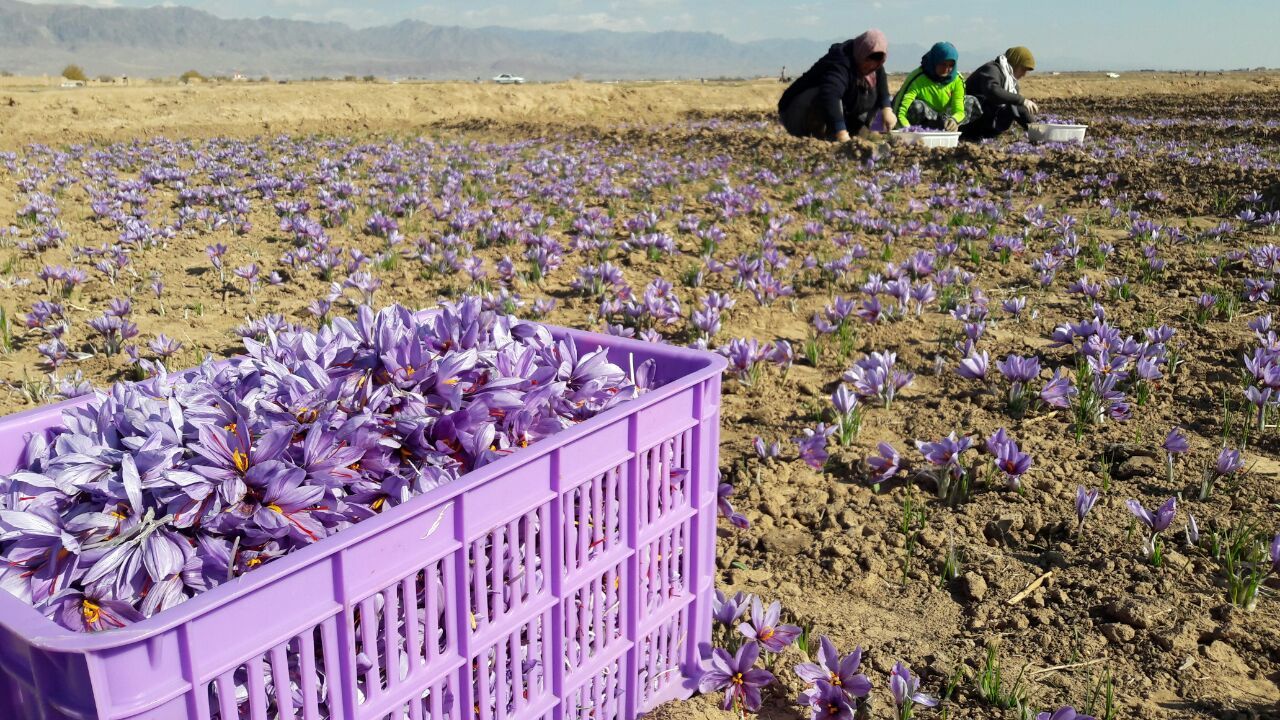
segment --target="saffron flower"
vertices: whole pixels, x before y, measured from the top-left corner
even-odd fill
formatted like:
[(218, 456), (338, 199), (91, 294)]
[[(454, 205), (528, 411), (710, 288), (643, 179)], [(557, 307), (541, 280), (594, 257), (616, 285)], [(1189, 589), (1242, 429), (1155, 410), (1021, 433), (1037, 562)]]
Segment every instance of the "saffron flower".
[(935, 707), (938, 703), (936, 699), (919, 691), (919, 680), (903, 662), (899, 661), (893, 667), (890, 674), (890, 690), (896, 707), (899, 720), (911, 720), (913, 706), (917, 704), (926, 707)]
[(1036, 720), (1096, 720), (1094, 717), (1078, 713), (1070, 706), (1065, 706), (1053, 712), (1041, 712), (1036, 716)]
[(966, 379), (979, 380), (985, 380), (987, 375), (989, 364), (989, 354), (986, 350), (978, 353), (971, 354), (960, 362), (956, 370), (957, 374)]
[(1190, 446), (1185, 434), (1179, 428), (1175, 427), (1170, 430), (1161, 446), (1165, 451), (1171, 454), (1181, 454), (1187, 452)]
[(718, 487), (718, 508), (720, 515), (726, 517), (732, 525), (741, 529), (745, 529), (750, 527), (750, 523), (748, 519), (740, 513), (737, 512), (729, 501), (729, 499), (735, 492), (733, 485), (726, 483), (720, 483)]
[(759, 645), (755, 642), (746, 642), (733, 657), (721, 648), (713, 648), (708, 667), (698, 681), (699, 692), (706, 693), (724, 691), (723, 710), (737, 709), (746, 712), (757, 712), (761, 704), (761, 689), (774, 682), (774, 676), (765, 670), (754, 667), (759, 655)]
[(1154, 533), (1162, 532), (1169, 527), (1176, 515), (1176, 497), (1170, 497), (1154, 514), (1149, 511), (1136, 499), (1129, 499), (1126, 504), (1131, 513), (1136, 517)]
[(732, 597), (726, 597), (718, 588), (712, 601), (712, 617), (713, 621), (727, 627), (732, 627), (738, 620), (750, 607), (753, 596), (740, 592), (735, 593)]
[(1078, 393), (1072, 384), (1070, 377), (1065, 375), (1058, 369), (1042, 389), (1040, 393), (1040, 399), (1048, 406), (1061, 409), (1066, 409), (1070, 408), (1072, 400)]
[(763, 461), (767, 461), (775, 459), (779, 457), (781, 453), (781, 443), (777, 441), (770, 443), (766, 443), (763, 438), (756, 436), (752, 442), (752, 446), (758, 458)]
[(1003, 474), (1010, 489), (1020, 489), (1022, 476), (1026, 474), (1032, 466), (1033, 462), (1030, 455), (1021, 451), (1015, 441), (1008, 437), (1003, 428), (999, 428), (986, 442), (986, 450), (994, 456), (996, 469)]
[(1166, 464), (1169, 484), (1171, 485), (1175, 482), (1174, 461), (1175, 455), (1183, 454), (1188, 451), (1190, 447), (1189, 442), (1186, 437), (1179, 428), (1175, 427), (1170, 430), (1161, 446), (1166, 452)]
[(958, 437), (954, 431), (947, 436), (935, 442), (926, 442), (916, 441), (917, 448), (928, 462), (936, 466), (958, 466), (960, 455), (972, 446), (972, 439), (967, 436)]
[(877, 446), (877, 454), (867, 457), (866, 462), (871, 472), (867, 482), (873, 485), (877, 485), (887, 482), (898, 475), (900, 468), (900, 455), (897, 450), (887, 443), (881, 441)]
[(780, 623), (781, 603), (775, 600), (766, 610), (758, 597), (753, 597), (750, 622), (744, 622), (738, 626), (739, 631), (748, 638), (757, 641), (764, 650), (775, 653), (779, 653), (796, 640), (802, 630), (798, 626)]
[(829, 427), (824, 423), (818, 423), (813, 429), (806, 428), (802, 437), (794, 439), (799, 447), (800, 458), (815, 470), (821, 471), (825, 466), (829, 456), (826, 448), (828, 440), (837, 430), (834, 426)]
[(851, 385), (855, 394), (862, 400), (875, 399), (883, 403), (886, 409), (891, 405), (892, 401), (899, 391), (911, 384), (915, 374), (896, 369), (897, 358), (894, 352), (874, 352), (866, 357), (856, 362), (854, 366), (843, 375), (842, 379)]
[(854, 720), (854, 707), (844, 690), (825, 680), (817, 680), (813, 687), (801, 697), (809, 703), (811, 720)]
[(837, 388), (831, 399), (836, 418), (837, 434), (841, 445), (848, 446), (859, 433), (861, 424), (861, 407), (857, 398), (844, 384), (840, 384)]
[(1148, 511), (1137, 499), (1130, 499), (1126, 504), (1131, 513), (1149, 529), (1149, 537), (1144, 543), (1144, 550), (1154, 566), (1162, 565), (1162, 552), (1161, 533), (1169, 527), (1176, 515), (1176, 497), (1171, 497), (1154, 513)]
[(1232, 475), (1240, 471), (1244, 466), (1240, 451), (1224, 447), (1220, 452), (1216, 460), (1214, 470), (1219, 476), (1227, 476)]
[(850, 699), (865, 698), (870, 694), (872, 687), (871, 683), (865, 675), (858, 672), (862, 656), (862, 650), (859, 646), (850, 654), (841, 656), (834, 644), (828, 637), (822, 635), (815, 663), (805, 663), (795, 666), (794, 670), (797, 676), (814, 686), (807, 689), (804, 693), (811, 698), (821, 694), (819, 683), (824, 683), (836, 688)]
[(1078, 521), (1078, 528), (1082, 528), (1087, 516), (1096, 503), (1099, 497), (1099, 490), (1095, 489), (1091, 490), (1087, 490), (1084, 486), (1078, 486), (1077, 491), (1075, 505)]

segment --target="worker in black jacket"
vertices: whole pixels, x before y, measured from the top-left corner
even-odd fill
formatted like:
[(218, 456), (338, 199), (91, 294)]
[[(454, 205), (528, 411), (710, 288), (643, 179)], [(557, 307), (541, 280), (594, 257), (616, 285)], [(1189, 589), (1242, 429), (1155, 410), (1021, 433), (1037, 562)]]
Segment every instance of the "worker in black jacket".
[(975, 141), (994, 138), (1006, 131), (1017, 121), (1024, 128), (1034, 120), (1038, 112), (1036, 103), (1020, 94), (1019, 81), (1035, 68), (1035, 60), (1030, 50), (1024, 47), (1014, 47), (969, 75), (966, 81), (966, 95), (977, 98), (983, 111), (979, 118), (963, 127), (962, 140)]
[(863, 128), (887, 131), (894, 127), (897, 119), (891, 111), (887, 76), (884, 69), (888, 48), (887, 38), (881, 31), (872, 29), (851, 40), (833, 45), (827, 54), (787, 88), (778, 103), (779, 119), (790, 134), (800, 137), (813, 137), (844, 142)]

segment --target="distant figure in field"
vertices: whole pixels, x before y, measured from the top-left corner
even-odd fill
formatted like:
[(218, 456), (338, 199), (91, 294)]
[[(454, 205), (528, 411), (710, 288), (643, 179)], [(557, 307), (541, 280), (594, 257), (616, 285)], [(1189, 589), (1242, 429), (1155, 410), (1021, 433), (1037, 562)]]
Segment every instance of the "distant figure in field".
[(788, 78), (786, 72), (786, 68), (787, 67), (783, 66), (780, 72), (779, 81), (780, 82), (784, 83), (788, 81)]
[(977, 99), (966, 98), (964, 78), (957, 72), (958, 52), (950, 42), (938, 42), (921, 59), (921, 65), (909, 74), (895, 96), (892, 105), (898, 124), (904, 127), (919, 126), (934, 130), (958, 131), (960, 126), (977, 119), (983, 113)]
[(1035, 58), (1029, 49), (1020, 46), (1011, 48), (994, 60), (986, 63), (969, 76), (966, 82), (966, 94), (979, 100), (982, 110), (982, 117), (966, 125), (961, 139), (968, 141), (975, 141), (994, 138), (1006, 131), (1017, 121), (1025, 130), (1029, 123), (1034, 121), (1038, 112), (1037, 104), (1020, 93), (1019, 81), (1035, 68)]
[(890, 130), (896, 122), (889, 107), (888, 79), (884, 68), (888, 50), (888, 40), (882, 31), (872, 29), (850, 40), (832, 45), (828, 53), (789, 86), (778, 102), (779, 118), (788, 132), (796, 137), (810, 137), (845, 142), (862, 129)]

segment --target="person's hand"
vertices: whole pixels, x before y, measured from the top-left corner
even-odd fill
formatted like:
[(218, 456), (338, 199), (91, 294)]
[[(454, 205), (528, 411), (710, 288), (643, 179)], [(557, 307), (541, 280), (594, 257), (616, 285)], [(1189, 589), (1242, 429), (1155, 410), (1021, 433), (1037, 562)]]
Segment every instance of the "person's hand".
[(897, 126), (897, 116), (891, 108), (884, 108), (882, 112), (884, 132), (892, 131)]
[(837, 132), (834, 139), (838, 142), (848, 142), (851, 140), (851, 136), (847, 130), (842, 130)]
[(1029, 99), (1024, 99), (1024, 107), (1030, 115), (1034, 116), (1038, 114), (1038, 105), (1034, 101)]
[(956, 132), (959, 128), (959, 124), (954, 117), (947, 117), (944, 123), (944, 130), (948, 132)]

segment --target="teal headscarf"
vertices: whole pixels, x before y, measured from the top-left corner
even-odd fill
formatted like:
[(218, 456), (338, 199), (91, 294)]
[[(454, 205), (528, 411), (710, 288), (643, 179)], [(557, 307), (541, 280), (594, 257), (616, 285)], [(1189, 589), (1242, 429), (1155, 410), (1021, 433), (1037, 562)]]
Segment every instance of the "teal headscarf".
[[(957, 78), (959, 53), (950, 42), (937, 42), (921, 59), (921, 68), (925, 75), (935, 82), (949, 84)], [(938, 77), (935, 68), (940, 64), (947, 61), (955, 63), (950, 75), (946, 77)]]

